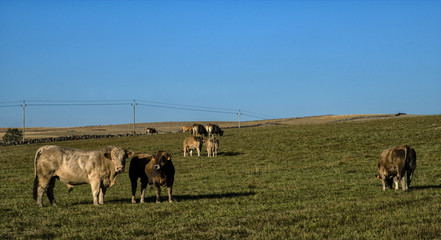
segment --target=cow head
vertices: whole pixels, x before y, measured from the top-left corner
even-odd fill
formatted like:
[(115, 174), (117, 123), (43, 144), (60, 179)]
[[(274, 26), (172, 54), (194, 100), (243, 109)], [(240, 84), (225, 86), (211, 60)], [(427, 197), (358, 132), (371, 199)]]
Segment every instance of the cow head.
[(165, 166), (171, 162), (171, 154), (168, 153), (164, 151), (158, 151), (155, 156), (152, 160), (154, 162), (153, 169), (158, 171), (165, 167)]
[(112, 147), (108, 148), (107, 148), (104, 154), (104, 156), (110, 160), (111, 160), (115, 167), (115, 169), (114, 169), (116, 173), (120, 173), (124, 171), (125, 167), (126, 159), (131, 156), (134, 155), (134, 151), (128, 151), (122, 148)]

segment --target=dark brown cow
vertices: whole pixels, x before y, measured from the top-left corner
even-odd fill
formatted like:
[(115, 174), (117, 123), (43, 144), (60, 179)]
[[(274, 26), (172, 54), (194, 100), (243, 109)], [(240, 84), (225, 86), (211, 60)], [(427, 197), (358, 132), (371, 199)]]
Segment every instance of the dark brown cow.
[(123, 148), (109, 147), (101, 150), (91, 151), (86, 151), (58, 146), (43, 146), (38, 149), (34, 159), (35, 175), (33, 196), (39, 206), (43, 206), (43, 195), (46, 191), (49, 199), (52, 205), (57, 205), (53, 193), (56, 178), (66, 184), (69, 190), (72, 190), (73, 186), (87, 183), (91, 185), (94, 205), (103, 204), (105, 195), (107, 188), (113, 186), (118, 175), (124, 171), (126, 158), (132, 156), (133, 152), (124, 150)]
[[(410, 185), (412, 178), (414, 172), (416, 168), (416, 153), (414, 149), (406, 145), (404, 145), (384, 150), (381, 155), (378, 161), (378, 173), (377, 178), (382, 180), (383, 190), (387, 189), (386, 188), (386, 184), (392, 187), (392, 179), (395, 184), (395, 190), (399, 190), (398, 186), (400, 181), (403, 190), (407, 190)], [(407, 172), (407, 182), (405, 176)]]
[(146, 176), (147, 174), (149, 184), (155, 186), (156, 198), (156, 202), (159, 203), (160, 199), (161, 186), (167, 186), (168, 196), (169, 202), (172, 203), (172, 188), (174, 180), (175, 169), (171, 160), (171, 155), (164, 151), (158, 151), (155, 156), (146, 166), (145, 169)]
[(131, 182), (132, 196), (132, 203), (136, 203), (135, 197), (138, 179), (140, 178), (141, 184), (141, 192), (140, 203), (144, 203), (145, 190), (147, 186), (148, 182), (148, 179), (145, 170), (146, 165), (150, 162), (153, 157), (152, 155), (146, 154), (136, 154), (131, 160), (129, 168), (129, 177)]
[(146, 134), (152, 134), (157, 133), (157, 130), (153, 128), (147, 128), (146, 130)]

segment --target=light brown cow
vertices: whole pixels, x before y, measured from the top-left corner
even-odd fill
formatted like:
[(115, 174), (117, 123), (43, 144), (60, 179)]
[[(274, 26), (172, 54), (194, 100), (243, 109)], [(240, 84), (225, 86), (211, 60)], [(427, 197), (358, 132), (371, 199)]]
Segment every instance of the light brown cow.
[(219, 145), (219, 140), (215, 138), (209, 138), (204, 140), (204, 143), (206, 146), (208, 154), (208, 157), (216, 157)]
[(202, 137), (196, 136), (186, 137), (183, 143), (184, 157), (186, 157), (187, 153), (190, 152), (190, 156), (192, 156), (192, 151), (195, 150), (197, 151), (199, 157), (202, 147), (203, 140)]
[(37, 150), (34, 161), (35, 173), (33, 196), (39, 206), (43, 206), (43, 195), (46, 191), (51, 205), (57, 205), (53, 193), (56, 178), (68, 186), (69, 192), (74, 185), (87, 184), (91, 184), (94, 205), (103, 204), (105, 195), (107, 188), (113, 186), (119, 173), (124, 172), (126, 158), (133, 155), (133, 151), (126, 151), (124, 148), (110, 147), (100, 150), (92, 151), (86, 151), (58, 146), (43, 146)]
[(191, 132), (192, 130), (192, 126), (183, 126), (182, 129), (183, 132)]
[[(416, 168), (416, 153), (414, 149), (406, 145), (390, 148), (383, 151), (378, 161), (378, 173), (377, 178), (382, 180), (383, 190), (386, 190), (386, 184), (390, 187), (392, 187), (392, 179), (395, 184), (395, 190), (399, 190), (399, 182), (401, 182), (402, 190), (407, 190), (410, 185), (412, 178), (414, 172)], [(407, 182), (405, 176), (407, 172)]]

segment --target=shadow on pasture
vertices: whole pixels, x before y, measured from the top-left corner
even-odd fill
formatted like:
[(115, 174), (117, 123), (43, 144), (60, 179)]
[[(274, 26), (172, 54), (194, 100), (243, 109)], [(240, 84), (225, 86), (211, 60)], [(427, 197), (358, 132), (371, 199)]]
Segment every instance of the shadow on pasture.
[(430, 189), (441, 189), (441, 184), (439, 185), (430, 185), (414, 186), (408, 188), (411, 190), (415, 190)]
[[(233, 192), (235, 193), (213, 194), (190, 195), (173, 195), (173, 199), (178, 202), (185, 201), (197, 200), (206, 199), (213, 199), (234, 198), (241, 197), (252, 196), (256, 194), (255, 192), (237, 192), (239, 193)], [(104, 200), (104, 205), (109, 204), (124, 204), (131, 203), (131, 198), (114, 198), (110, 199)], [(78, 205), (89, 205), (93, 206), (93, 200), (88, 201), (84, 200), (82, 201), (76, 202), (69, 204), (73, 206)], [(147, 204), (148, 203), (155, 203), (155, 196), (146, 196), (145, 200)], [(165, 195), (161, 193), (161, 202), (167, 202), (169, 198)], [(137, 203), (139, 200), (137, 197)]]
[(216, 194), (212, 194), (192, 195), (176, 195), (172, 197), (178, 201), (196, 200), (205, 199), (215, 199), (230, 198), (243, 197), (248, 196), (252, 196), (256, 194), (255, 192), (241, 192), (237, 193), (232, 193)]
[(241, 155), (244, 153), (238, 152), (219, 152), (218, 155), (221, 156), (236, 156)]

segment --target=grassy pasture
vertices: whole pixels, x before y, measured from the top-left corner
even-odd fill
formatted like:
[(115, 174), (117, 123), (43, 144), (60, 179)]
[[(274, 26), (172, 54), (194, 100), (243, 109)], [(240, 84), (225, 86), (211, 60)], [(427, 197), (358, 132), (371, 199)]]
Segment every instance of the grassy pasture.
[[(57, 181), (54, 192), (58, 206), (50, 207), (46, 196), (44, 202), (46, 207), (40, 209), (32, 199), (33, 169), (33, 160), (35, 152), (40, 145), (32, 145), (0, 147), (0, 239), (7, 239), (325, 239), (441, 239), (441, 116), (431, 116), (320, 124), (258, 127), (237, 129), (226, 129), (220, 140), (220, 155), (216, 158), (207, 158), (205, 149), (202, 157), (183, 157), (182, 142), (187, 133), (175, 133), (130, 137), (60, 142), (59, 145), (83, 149), (97, 149), (110, 145), (125, 147), (139, 153), (153, 153), (158, 150), (168, 150), (172, 155), (176, 170), (173, 205), (167, 202), (165, 188), (162, 195), (164, 201), (159, 204), (154, 203), (154, 191), (148, 193), (147, 204), (130, 204), (131, 190), (127, 171), (120, 176), (114, 186), (108, 190), (104, 205), (97, 207), (93, 206), (90, 185), (77, 186), (70, 194), (64, 184)], [(409, 191), (381, 191), (381, 182), (375, 179), (377, 160), (381, 151), (389, 147), (408, 143), (417, 151), (417, 167), (414, 180)]]

